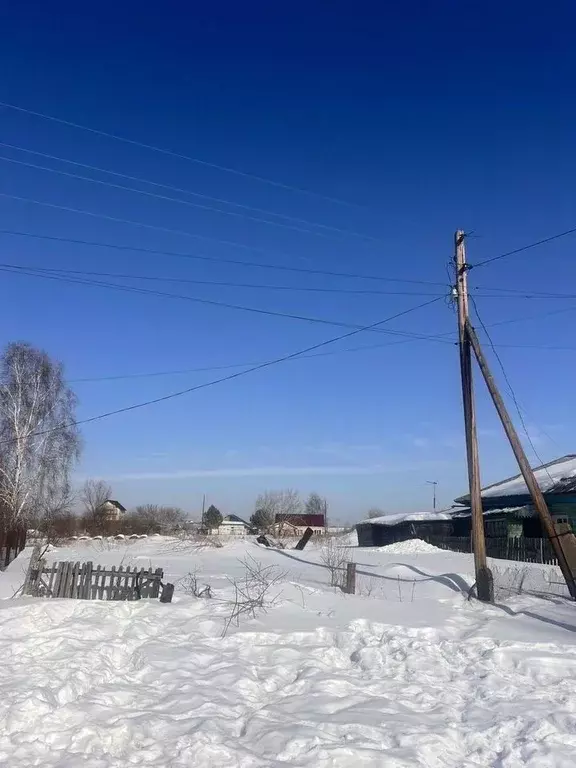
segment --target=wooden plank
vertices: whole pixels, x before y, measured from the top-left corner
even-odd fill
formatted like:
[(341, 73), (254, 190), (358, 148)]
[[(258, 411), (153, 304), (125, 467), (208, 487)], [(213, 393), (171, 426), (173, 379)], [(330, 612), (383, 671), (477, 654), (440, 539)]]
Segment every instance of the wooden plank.
[(54, 565), (56, 571), (55, 576), (52, 597), (56, 598), (60, 596), (60, 586), (62, 578), (64, 564), (63, 562), (59, 562)]
[(86, 563), (76, 564), (80, 566), (79, 569), (74, 598), (81, 599), (83, 594), (85, 577), (86, 567)]
[(124, 568), (121, 564), (118, 569), (119, 574), (117, 579), (116, 590), (116, 599), (119, 600), (125, 599), (123, 588), (123, 584), (125, 580), (124, 573)]
[(115, 600), (117, 592), (116, 583), (116, 566), (112, 566), (110, 575), (109, 579), (110, 583), (110, 586), (107, 592), (107, 600)]
[(124, 586), (125, 598), (127, 600), (133, 600), (134, 589), (133, 586), (133, 576), (131, 567), (127, 565), (125, 572)]
[(158, 598), (160, 591), (161, 585), (160, 583), (163, 577), (163, 570), (158, 567), (154, 573), (156, 577), (153, 582), (152, 589), (151, 597)]
[(82, 599), (88, 599), (88, 600), (92, 598), (92, 583), (93, 563), (90, 561), (86, 563), (86, 567), (84, 585), (82, 595), (81, 594)]
[(71, 561), (65, 562), (65, 567), (62, 585), (61, 590), (61, 597), (66, 598), (70, 598), (70, 589), (73, 564)]
[(54, 597), (54, 584), (57, 568), (56, 564), (52, 564), (48, 570), (46, 571), (48, 579), (48, 592), (47, 597)]
[(150, 584), (148, 576), (149, 576), (149, 572), (145, 569), (141, 569), (140, 576), (140, 595), (142, 599), (148, 598), (149, 594)]
[(70, 561), (68, 565), (68, 571), (65, 597), (71, 598), (72, 597), (75, 566), (74, 561)]
[(99, 575), (98, 586), (98, 599), (104, 599), (104, 588), (106, 575), (104, 569), (98, 566), (98, 571), (100, 571)]
[(77, 561), (75, 564), (73, 572), (72, 581), (71, 597), (77, 600), (80, 586), (81, 573), (84, 569), (84, 565)]
[(36, 596), (44, 596), (46, 593), (46, 589), (43, 583), (42, 578), (46, 564), (45, 559), (39, 559), (37, 569), (36, 592)]
[(145, 568), (141, 567), (138, 574), (138, 591), (137, 598), (141, 598), (145, 595), (143, 593), (144, 583), (144, 569)]
[(101, 567), (97, 566), (95, 571), (93, 575), (91, 590), (91, 599), (99, 599), (98, 588), (98, 584), (100, 577), (100, 573)]

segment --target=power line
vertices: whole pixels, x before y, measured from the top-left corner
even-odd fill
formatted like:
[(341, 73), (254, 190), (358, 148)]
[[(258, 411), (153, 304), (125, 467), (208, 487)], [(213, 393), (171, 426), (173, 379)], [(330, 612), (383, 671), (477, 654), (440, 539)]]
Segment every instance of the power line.
[[(381, 325), (442, 300), (439, 297), (402, 311), (384, 319), (310, 346), (298, 351), (256, 365), (244, 371), (236, 372), (223, 377), (163, 396), (110, 411), (88, 418), (64, 424), (55, 428), (34, 433), (30, 437), (40, 436), (58, 430), (93, 422), (116, 415), (170, 400), (190, 393), (232, 380), (256, 371), (287, 361), (315, 350), (365, 331), (375, 330)], [(1, 441), (0, 445), (15, 442), (14, 439)]]
[[(202, 210), (244, 219), (281, 228), (322, 237), (329, 237), (328, 234), (284, 223), (269, 220), (236, 211), (227, 211), (214, 207), (157, 193), (86, 176), (58, 169), (51, 168), (0, 155), (0, 161), (12, 163), (35, 169), (41, 170), (74, 179), (81, 180), (115, 189), (126, 191), (165, 201), (176, 203)], [(376, 238), (373, 239), (379, 242)]]
[[(227, 281), (216, 281), (160, 276), (156, 276), (76, 270), (5, 264), (3, 266), (15, 269), (27, 269), (42, 272), (60, 274), (67, 274), (91, 277), (103, 277), (119, 279), (141, 280), (155, 282), (164, 282), (182, 284), (189, 284), (265, 290), (322, 293), (352, 295), (379, 295), (437, 296), (445, 294), (426, 292), (373, 290), (367, 289), (344, 289), (302, 286), (289, 286), (264, 284), (242, 283)], [(486, 298), (494, 298), (491, 296), (482, 296)]]
[(490, 334), (479, 313), (478, 307), (474, 296), (470, 294), (469, 297), (473, 305), (476, 316), (482, 327), (501, 370), (506, 384), (509, 391), (524, 432), (529, 443), (536, 458), (544, 468), (551, 482), (554, 482), (545, 465), (544, 461), (539, 454), (530, 435), (519, 403), (501, 358), (493, 342)]
[(569, 312), (576, 310), (576, 306), (566, 307), (560, 309), (523, 317), (519, 318), (512, 318), (495, 322), (490, 324), (490, 327), (494, 327), (519, 322), (523, 322), (535, 319), (540, 319), (544, 317), (552, 316)]
[[(84, 163), (0, 141), (0, 146), (83, 168), (101, 173), (167, 190), (184, 194), (222, 204), (237, 207), (245, 210), (276, 217), (299, 224), (321, 228), (338, 234), (342, 234), (376, 242), (383, 242), (382, 240), (362, 233), (325, 224), (298, 217), (291, 216), (270, 210), (244, 204), (179, 187), (142, 178)], [(59, 172), (54, 169), (22, 162), (12, 158), (2, 157), (3, 160), (28, 165), (32, 167), (48, 171)], [(230, 213), (234, 215), (243, 215), (237, 213), (224, 211), (212, 208), (206, 208), (222, 213)], [(91, 178), (80, 176), (76, 177), (89, 181), (98, 181)], [(118, 187), (122, 189), (130, 189), (130, 191), (140, 191), (125, 187)], [(161, 199), (173, 200), (170, 198), (161, 196)], [(264, 220), (265, 223), (272, 224), (277, 223)], [(176, 202), (186, 202), (177, 199)]]
[[(359, 325), (296, 314), (234, 304), (220, 301), (164, 292), (137, 287), (80, 278), (66, 277), (55, 274), (48, 274), (42, 271), (13, 265), (0, 263), (0, 271), (12, 274), (20, 274), (74, 284), (84, 285), (173, 299), (184, 300), (200, 304), (225, 308), (269, 316), (291, 319), (320, 324), (355, 329), (363, 327)], [(438, 341), (442, 343), (452, 343), (441, 338), (407, 332), (376, 328), (372, 332)]]
[[(37, 277), (44, 277), (62, 282), (148, 294), (155, 296), (187, 300), (262, 314), (296, 319), (308, 322), (335, 325), (342, 327), (358, 328), (360, 326), (317, 318), (265, 310), (257, 308), (226, 304), (222, 302), (216, 302), (206, 301), (192, 297), (166, 293), (90, 280), (66, 278), (56, 274), (39, 274), (31, 269), (19, 266), (0, 264), (0, 271)], [(376, 329), (372, 332), (377, 332), (406, 337), (399, 341), (382, 344), (366, 345), (359, 347), (316, 355), (304, 356), (302, 358), (334, 355), (342, 353), (356, 352), (386, 347), (418, 340), (435, 341), (453, 346), (456, 342), (445, 338), (453, 332), (433, 335), (426, 335), (403, 331), (382, 329)], [(117, 380), (160, 376), (228, 369), (257, 365), (257, 363), (251, 362), (179, 370), (161, 371), (113, 376), (87, 378), (74, 380), (80, 382)], [(498, 347), (560, 350), (575, 349), (568, 347), (543, 347), (536, 345), (518, 345), (500, 344)], [(56, 272), (59, 270), (37, 270), (41, 272)]]
[(469, 265), (469, 269), (480, 267), (493, 262), (507, 257), (553, 241), (575, 233), (576, 233), (576, 227), (571, 229), (564, 231), (515, 249), (487, 259), (478, 263)]
[[(420, 280), (344, 272), (314, 269), (301, 267), (268, 264), (260, 262), (251, 262), (220, 257), (147, 248), (95, 241), (33, 233), (7, 229), (0, 229), (0, 234), (37, 239), (48, 241), (102, 248), (107, 248), (113, 250), (190, 259), (219, 263), (227, 263), (241, 266), (297, 273), (387, 282), (393, 282), (446, 287), (446, 283)], [(89, 214), (97, 216), (99, 214)]]
[(0, 101), (0, 106), (74, 128), (86, 131), (90, 133), (163, 154), (169, 156), (242, 177), (249, 178), (274, 187), (343, 205), (356, 208), (366, 208), (358, 204), (329, 196), (306, 189), (290, 185), (254, 174), (211, 162), (163, 148), (118, 135), (43, 113), (28, 109), (8, 102)]
[[(4, 264), (3, 266), (18, 269), (28, 269), (42, 272), (62, 274), (68, 274), (92, 277), (101, 277), (182, 284), (188, 284), (279, 291), (303, 292), (351, 295), (401, 295), (424, 296), (438, 296), (438, 293), (406, 291), (390, 291), (366, 289), (345, 289), (302, 286), (292, 286), (222, 281), (202, 280), (190, 278), (181, 278), (152, 275), (145, 275), (66, 269)], [(482, 298), (510, 298), (502, 295), (475, 294)], [(521, 298), (550, 298), (537, 295), (526, 295)], [(575, 299), (576, 295), (561, 297), (564, 298)]]
[(12, 194), (0, 192), (0, 196), (5, 198), (37, 205), (67, 212), (88, 216), (95, 218), (144, 228), (178, 235), (195, 239), (204, 240), (217, 243), (221, 245), (231, 246), (245, 250), (258, 252), (266, 254), (266, 250), (235, 241), (220, 239), (183, 230), (132, 220), (72, 207)]
[[(252, 361), (250, 362), (223, 365), (215, 366), (207, 366), (185, 369), (157, 371), (132, 374), (92, 377), (84, 377), (69, 380), (70, 383), (88, 383), (158, 377), (176, 375), (180, 375), (248, 367), (260, 364)], [(302, 355), (293, 359), (298, 360), (304, 360), (350, 353), (375, 350), (408, 343), (417, 339), (404, 339), (396, 341), (367, 345), (320, 353), (307, 355)], [(454, 345), (456, 342), (450, 342)]]
[[(158, 377), (188, 374), (247, 367), (257, 364), (250, 360), (250, 362), (211, 366), (207, 366), (184, 369), (177, 369), (107, 376), (86, 377), (70, 379), (70, 383), (88, 383)], [(367, 345), (311, 355), (303, 355), (295, 359), (302, 360), (375, 350), (409, 343), (418, 339), (403, 339), (397, 341)], [(576, 351), (576, 347), (544, 347), (525, 345), (517, 345), (497, 344), (496, 347), (537, 349), (548, 350)], [(458, 343), (454, 341), (450, 344), (454, 346)]]

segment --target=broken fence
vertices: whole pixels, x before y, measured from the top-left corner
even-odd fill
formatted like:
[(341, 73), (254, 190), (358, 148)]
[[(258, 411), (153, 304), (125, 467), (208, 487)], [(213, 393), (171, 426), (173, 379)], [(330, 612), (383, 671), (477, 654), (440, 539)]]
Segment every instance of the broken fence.
[(94, 566), (92, 562), (84, 563), (69, 561), (47, 564), (45, 560), (39, 556), (39, 551), (34, 551), (23, 588), (23, 594), (38, 597), (94, 600), (131, 601), (143, 598), (160, 598), (160, 602), (171, 602), (174, 586), (169, 583), (163, 584), (163, 570), (159, 568), (153, 571), (129, 566), (110, 567)]

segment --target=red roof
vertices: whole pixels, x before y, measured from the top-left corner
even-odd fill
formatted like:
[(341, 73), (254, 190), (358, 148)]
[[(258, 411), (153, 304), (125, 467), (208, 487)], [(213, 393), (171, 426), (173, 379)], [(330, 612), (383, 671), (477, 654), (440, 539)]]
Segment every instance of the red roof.
[(323, 527), (325, 526), (325, 516), (322, 514), (280, 514), (276, 516), (276, 522), (287, 522), (293, 525), (298, 526)]

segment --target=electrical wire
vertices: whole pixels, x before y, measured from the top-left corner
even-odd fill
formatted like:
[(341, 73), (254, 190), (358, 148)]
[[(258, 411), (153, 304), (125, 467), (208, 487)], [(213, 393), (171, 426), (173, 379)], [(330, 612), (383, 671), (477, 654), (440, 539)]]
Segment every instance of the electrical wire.
[(0, 155), (0, 160), (34, 169), (41, 170), (70, 178), (138, 194), (160, 200), (172, 202), (202, 210), (244, 219), (259, 223), (307, 234), (311, 234), (322, 237), (330, 237), (329, 234), (297, 226), (269, 220), (236, 211), (227, 211), (215, 207), (152, 192), (82, 175), (19, 160)]
[[(277, 291), (286, 291), (354, 295), (398, 295), (421, 296), (440, 296), (438, 292), (391, 291), (364, 289), (346, 289), (300, 286), (291, 286), (220, 281), (202, 280), (190, 278), (181, 278), (119, 273), (39, 267), (27, 265), (2, 264), (2, 266), (17, 269), (25, 269), (42, 272), (66, 275), (68, 274), (91, 277), (104, 277), (108, 278), (137, 280), (183, 284), (189, 284)], [(505, 298), (500, 296), (482, 295), (483, 298)]]
[(479, 312), (477, 304), (473, 295), (469, 293), (469, 297), (473, 305), (475, 314), (487, 338), (494, 355), (502, 372), (503, 377), (510, 394), (524, 432), (527, 439), (536, 458), (545, 470), (551, 482), (555, 482), (548, 471), (542, 458), (539, 454), (531, 437), (525, 421), (523, 413), (512, 385), (501, 358), (497, 350), (489, 332)]
[(274, 270), (302, 274), (308, 274), (386, 282), (391, 282), (446, 287), (446, 283), (403, 278), (401, 278), (315, 269), (282, 265), (267, 264), (262, 262), (252, 262), (200, 254), (186, 253), (110, 243), (34, 233), (8, 229), (0, 229), (0, 233), (18, 237), (23, 237), (55, 242), (109, 249), (119, 251), (141, 253), (151, 255), (169, 256), (218, 263), (227, 263), (241, 266)]
[[(252, 361), (250, 362), (213, 366), (208, 366), (185, 369), (169, 370), (119, 375), (92, 377), (85, 377), (68, 380), (71, 383), (90, 383), (133, 379), (158, 377), (224, 370), (235, 368), (241, 368), (254, 366), (260, 363)], [(396, 341), (367, 345), (326, 352), (307, 355), (301, 355), (293, 360), (305, 360), (323, 357), (334, 356), (342, 354), (370, 351), (409, 343), (413, 339), (403, 339)], [(452, 342), (453, 346), (458, 342)]]
[[(159, 397), (96, 415), (85, 419), (77, 420), (56, 427), (31, 434), (29, 437), (36, 437), (56, 431), (97, 421), (116, 415), (128, 412), (177, 398), (196, 391), (208, 388), (215, 385), (236, 379), (253, 372), (279, 364), (366, 331), (374, 330), (383, 324), (391, 321), (438, 302), (442, 298), (436, 298), (402, 311), (377, 322), (355, 329), (292, 353), (269, 360), (254, 366), (246, 370), (233, 373), (223, 377)], [(0, 441), (0, 445), (10, 443), (17, 442), (17, 438)]]
[[(338, 234), (346, 235), (374, 242), (383, 242), (381, 239), (351, 230), (341, 228), (253, 206), (197, 192), (187, 189), (111, 170), (38, 151), (5, 142), (0, 142), (0, 146), (26, 153), (93, 171), (175, 192), (184, 194), (225, 205), (233, 206), (245, 210), (272, 216), (296, 223), (319, 228)], [(0, 157), (1, 160), (27, 165), (33, 168), (60, 173), (57, 169), (25, 163), (12, 158)], [(196, 206), (221, 213), (242, 216), (236, 212), (231, 212), (204, 206)], [(80, 179), (102, 183), (90, 177), (75, 176)], [(269, 221), (257, 218), (254, 220), (270, 224), (278, 224), (277, 222)], [(118, 187), (122, 189), (140, 192), (126, 187)], [(160, 196), (161, 199), (173, 200), (173, 198)], [(299, 231), (308, 232), (306, 230), (295, 228)], [(180, 200), (175, 200), (175, 202), (187, 202)]]
[[(205, 305), (220, 307), (263, 315), (290, 319), (332, 326), (357, 329), (364, 326), (357, 324), (353, 324), (296, 314), (240, 305), (202, 298), (147, 289), (138, 287), (93, 280), (60, 276), (30, 269), (0, 263), (0, 271), (6, 272), (10, 274), (20, 274), (63, 282), (98, 287), (171, 299), (183, 300)], [(371, 332), (437, 341), (441, 343), (453, 343), (442, 338), (394, 330), (375, 328)]]
[(245, 178), (249, 178), (274, 187), (343, 205), (355, 208), (366, 208), (359, 204), (298, 187), (226, 166), (211, 162), (146, 143), (94, 128), (26, 108), (4, 101), (0, 101), (0, 106), (47, 120), (53, 122), (125, 143), (134, 146), (150, 150), (161, 154), (190, 162)]
[(472, 269), (477, 268), (493, 262), (525, 251), (553, 241), (576, 233), (576, 227), (531, 243), (526, 245), (484, 260), (475, 264), (470, 264), (467, 268)]
[[(439, 296), (438, 292), (392, 291), (365, 289), (347, 289), (301, 286), (292, 286), (248, 283), (225, 281), (202, 280), (190, 278), (180, 278), (163, 276), (116, 273), (94, 271), (39, 267), (27, 265), (19, 265), (3, 264), (2, 266), (17, 269), (26, 269), (43, 272), (67, 275), (67, 274), (91, 277), (102, 277), (118, 279), (140, 280), (152, 282), (163, 282), (181, 284), (188, 284), (263, 290), (352, 295), (377, 295)], [(503, 299), (510, 298), (502, 295), (476, 294), (477, 297), (493, 299)], [(549, 298), (545, 297), (527, 295), (521, 298)], [(564, 298), (576, 299), (575, 295)]]

